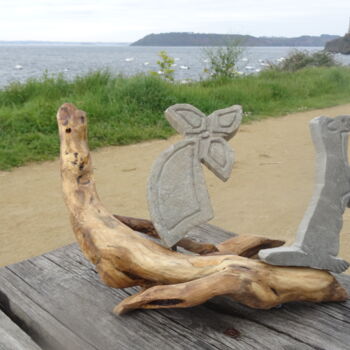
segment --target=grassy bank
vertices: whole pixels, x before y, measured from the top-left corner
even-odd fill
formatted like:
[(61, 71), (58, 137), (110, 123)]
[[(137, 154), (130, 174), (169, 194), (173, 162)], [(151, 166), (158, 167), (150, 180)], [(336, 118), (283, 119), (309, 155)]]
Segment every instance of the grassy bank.
[(206, 113), (235, 104), (241, 104), (247, 113), (244, 122), (268, 116), (282, 115), (291, 112), (306, 109), (323, 107), (350, 102), (350, 69), (343, 67), (311, 68), (292, 73), (285, 72), (267, 71), (258, 75), (241, 77), (233, 80), (219, 81), (204, 81), (185, 85), (169, 83), (155, 77), (142, 75), (129, 78), (114, 76), (107, 72), (96, 72), (69, 82), (60, 77), (56, 78), (43, 77), (42, 79), (30, 80), (22, 84), (13, 84), (0, 91), (0, 169), (5, 170), (33, 161), (52, 159), (58, 155), (59, 146), (55, 116), (58, 107), (65, 102), (71, 102), (87, 112), (89, 117), (89, 129), (90, 147), (94, 148), (108, 145), (127, 144), (155, 138), (165, 138), (173, 133), (163, 116), (163, 111), (169, 106), (176, 103), (191, 103)]

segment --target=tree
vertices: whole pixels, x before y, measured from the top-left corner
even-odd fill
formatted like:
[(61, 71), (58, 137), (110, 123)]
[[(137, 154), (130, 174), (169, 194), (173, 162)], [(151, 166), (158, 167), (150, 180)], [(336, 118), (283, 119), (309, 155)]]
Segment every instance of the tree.
[(238, 74), (236, 68), (237, 62), (243, 51), (240, 44), (237, 40), (229, 40), (224, 46), (213, 48), (205, 48), (204, 52), (208, 66), (203, 72), (210, 74), (211, 77), (216, 78), (235, 78)]
[(174, 58), (173, 58), (169, 56), (168, 55), (166, 51), (163, 50), (159, 52), (160, 61), (158, 59), (157, 63), (159, 67), (160, 68), (158, 72), (151, 71), (153, 72), (150, 73), (154, 75), (158, 74), (162, 75), (165, 79), (170, 81), (174, 81), (174, 69), (172, 69), (172, 65), (174, 64)]

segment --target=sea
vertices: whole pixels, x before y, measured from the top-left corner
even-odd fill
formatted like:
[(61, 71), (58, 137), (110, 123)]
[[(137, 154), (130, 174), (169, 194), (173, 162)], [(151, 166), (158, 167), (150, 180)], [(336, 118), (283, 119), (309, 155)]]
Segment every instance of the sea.
[[(173, 67), (176, 80), (184, 82), (195, 80), (205, 79), (207, 75), (204, 71), (208, 65), (205, 48), (199, 47), (139, 47), (123, 45), (94, 45), (90, 44), (68, 45), (36, 44), (0, 44), (0, 88), (4, 88), (12, 82), (23, 82), (30, 78), (39, 78), (46, 74), (50, 76), (61, 74), (68, 79), (74, 78), (96, 70), (107, 69), (114, 73), (130, 76), (140, 73), (146, 73), (151, 71), (158, 72), (160, 68), (157, 64), (160, 51), (165, 51), (169, 56), (174, 58), (175, 62)], [(297, 49), (294, 47), (244, 47), (236, 68), (242, 74), (255, 74), (266, 68), (269, 62), (276, 63), (282, 61), (291, 52)], [(336, 54), (336, 58), (341, 64), (350, 65), (350, 56)], [(298, 47), (297, 50), (315, 51), (323, 49), (320, 47)]]

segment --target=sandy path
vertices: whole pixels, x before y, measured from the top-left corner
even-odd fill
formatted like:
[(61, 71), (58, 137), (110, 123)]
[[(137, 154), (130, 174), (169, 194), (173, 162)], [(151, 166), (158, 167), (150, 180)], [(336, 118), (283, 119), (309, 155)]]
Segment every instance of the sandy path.
[[(206, 176), (216, 216), (213, 223), (238, 233), (251, 233), (293, 240), (294, 234), (306, 208), (313, 189), (314, 163), (314, 152), (308, 128), (308, 121), (318, 115), (335, 116), (341, 114), (350, 114), (350, 104), (324, 109), (294, 114), (279, 118), (273, 118), (243, 126), (231, 142), (236, 152), (237, 161), (230, 180), (225, 184), (206, 170)], [(5, 265), (40, 254), (70, 243), (74, 240), (61, 194), (58, 160), (39, 164), (35, 164), (15, 169), (11, 172), (0, 172), (0, 265)], [(109, 209), (118, 214), (139, 217), (148, 217), (146, 198), (146, 182), (152, 162), (160, 153), (179, 138), (175, 137), (165, 141), (157, 141), (122, 147), (110, 147), (93, 152), (93, 158), (98, 189), (102, 199)], [(350, 260), (350, 209), (345, 214), (342, 235), (341, 256)]]

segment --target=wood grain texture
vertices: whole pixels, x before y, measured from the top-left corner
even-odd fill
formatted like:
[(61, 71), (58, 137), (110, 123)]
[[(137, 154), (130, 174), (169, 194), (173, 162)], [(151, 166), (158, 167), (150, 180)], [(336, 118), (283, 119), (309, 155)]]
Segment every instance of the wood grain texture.
[[(110, 288), (101, 283), (94, 265), (86, 260), (76, 244), (74, 244), (26, 261), (0, 269), (0, 292), (8, 297), (11, 312), (26, 325), (23, 329), (44, 349), (97, 349), (101, 350), (128, 349), (195, 349), (240, 349), (244, 350), (257, 349), (303, 349), (345, 350), (350, 342), (350, 300), (343, 303), (291, 303), (269, 310), (255, 310), (241, 305), (225, 297), (218, 297), (197, 307), (186, 309), (166, 309), (132, 313), (128, 316), (117, 316), (110, 311), (116, 303), (137, 292), (137, 288), (117, 289)], [(350, 276), (336, 276), (350, 292)], [(226, 335), (228, 330), (237, 330), (240, 336), (234, 338)]]
[(5, 314), (0, 310), (0, 350), (40, 350), (40, 347), (35, 343), (33, 341), (24, 331)]
[(191, 255), (174, 252), (140, 235), (118, 220), (104, 208), (96, 191), (91, 158), (87, 142), (87, 115), (70, 104), (65, 104), (58, 110), (57, 117), (61, 147), (60, 148), (61, 173), (64, 197), (70, 214), (73, 229), (77, 240), (85, 256), (96, 266), (102, 280), (110, 287), (121, 288), (140, 286), (145, 289), (123, 300), (114, 310), (120, 314), (139, 308), (180, 308), (194, 306), (204, 302), (213, 297), (220, 295), (228, 295), (233, 299), (253, 308), (270, 308), (282, 303), (293, 301), (344, 301), (347, 297), (347, 293), (329, 272), (307, 268), (298, 268), (270, 266), (264, 263), (232, 254), (236, 252), (234, 243), (224, 245), (225, 253), (215, 253), (203, 256)]

